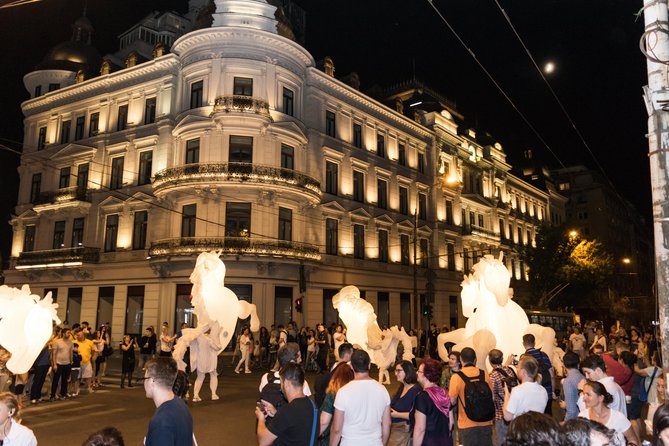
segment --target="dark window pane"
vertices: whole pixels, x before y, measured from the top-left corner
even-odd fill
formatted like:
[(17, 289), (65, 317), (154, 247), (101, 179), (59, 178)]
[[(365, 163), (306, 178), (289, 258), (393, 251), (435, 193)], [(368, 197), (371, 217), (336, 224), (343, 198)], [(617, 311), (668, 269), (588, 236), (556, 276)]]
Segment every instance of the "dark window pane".
[(139, 158), (139, 165), (138, 184), (140, 185), (149, 184), (151, 180), (152, 166), (152, 151), (145, 151), (140, 153)]
[(338, 221), (334, 219), (326, 219), (326, 253), (330, 255), (338, 255)]
[(75, 140), (78, 140), (83, 139), (84, 135), (85, 121), (85, 116), (80, 116), (76, 118), (75, 133)]
[(36, 233), (36, 225), (29, 225), (25, 227), (24, 238), (23, 248), (23, 252), (29, 252), (34, 250), (34, 246)]
[(72, 237), (72, 241), (71, 246), (74, 248), (81, 246), (83, 246), (84, 230), (85, 219), (82, 217), (80, 218), (75, 218), (73, 221)]
[(409, 236), (405, 234), (401, 234), (400, 237), (401, 260), (401, 264), (406, 265), (408, 265), (410, 260), (409, 253)]
[(44, 149), (46, 144), (46, 134), (47, 128), (45, 127), (40, 127), (38, 133), (37, 149), (40, 150)]
[(182, 220), (181, 237), (194, 237), (196, 232), (196, 224), (197, 204), (189, 204), (182, 207)]
[(294, 148), (291, 146), (282, 143), (281, 148), (281, 167), (287, 169), (294, 170)]
[(234, 95), (247, 96), (253, 96), (253, 79), (251, 78), (234, 77)]
[(230, 135), (230, 147), (229, 162), (252, 163), (253, 155), (253, 138), (245, 136), (238, 136)]
[(360, 202), (364, 202), (364, 173), (357, 171), (353, 171), (353, 200)]
[(199, 158), (200, 142), (199, 137), (198, 139), (188, 140), (186, 143), (186, 159), (185, 163), (190, 164), (199, 163)]
[(151, 98), (147, 98), (145, 103), (144, 124), (149, 124), (155, 122), (156, 114), (156, 98), (155, 97)]
[(111, 252), (116, 250), (118, 231), (119, 216), (116, 214), (112, 215), (108, 215), (106, 219), (104, 250), (106, 252)]
[(89, 164), (85, 163), (87, 164), (82, 164), (78, 166), (77, 175), (77, 185), (78, 191), (86, 191), (88, 184)]
[(279, 207), (279, 219), (278, 236), (279, 240), (292, 240), (292, 210), (287, 208)]
[(128, 286), (126, 309), (125, 334), (129, 334), (139, 338), (142, 333), (143, 318), (144, 298), (145, 286)]
[(381, 157), (385, 157), (385, 137), (382, 135), (377, 135), (377, 155)]
[(65, 232), (65, 221), (58, 221), (54, 223), (53, 249), (57, 249), (61, 248), (65, 246), (64, 242)]
[(139, 211), (134, 213), (133, 234), (133, 249), (136, 250), (145, 249), (146, 245), (147, 226), (148, 220), (148, 211)]
[(202, 107), (203, 103), (203, 81), (200, 80), (191, 84), (190, 105), (190, 109)]
[(336, 117), (335, 113), (330, 111), (326, 111), (326, 135), (332, 137), (336, 137)]
[(379, 248), (379, 262), (388, 262), (388, 231), (384, 230), (379, 230), (378, 234)]
[(128, 124), (128, 105), (119, 106), (118, 111), (117, 127), (117, 131), (121, 131), (126, 129)]
[(377, 204), (379, 208), (383, 209), (387, 209), (387, 181), (379, 179), (377, 181)]
[(67, 167), (60, 169), (59, 182), (59, 187), (60, 189), (69, 187), (70, 183), (70, 177), (71, 171), (70, 167)]
[(60, 142), (61, 144), (65, 144), (69, 142), (70, 140), (71, 125), (71, 121), (70, 120), (62, 122), (61, 127)]
[(356, 223), (353, 227), (354, 231), (353, 230), (354, 240), (354, 258), (360, 259), (364, 259), (365, 255), (364, 251), (365, 249), (364, 230), (364, 226)]
[(408, 215), (408, 189), (404, 187), (400, 186), (399, 189), (399, 211), (401, 214)]
[(99, 130), (99, 114), (97, 111), (96, 113), (92, 113), (90, 116), (89, 131), (89, 137), (95, 136), (98, 134)]
[(250, 237), (251, 219), (251, 203), (228, 202), (226, 205), (226, 212), (225, 235), (232, 237)]
[(283, 103), (284, 113), (293, 117), (294, 113), (294, 95), (293, 91), (289, 89), (284, 87), (283, 90)]
[(406, 166), (406, 152), (405, 147), (403, 144), (399, 144), (398, 149), (398, 164), (402, 166)]
[(338, 195), (338, 164), (326, 160), (326, 192), (334, 195)]
[(32, 175), (31, 183), (31, 187), (30, 198), (31, 203), (35, 203), (38, 199), (41, 191), (41, 185), (42, 173), (37, 173)]
[(361, 148), (363, 147), (362, 136), (362, 126), (359, 124), (353, 124), (353, 145), (356, 147)]
[(118, 189), (123, 187), (123, 177), (124, 161), (124, 157), (117, 157), (112, 159), (112, 163), (110, 181), (110, 189)]

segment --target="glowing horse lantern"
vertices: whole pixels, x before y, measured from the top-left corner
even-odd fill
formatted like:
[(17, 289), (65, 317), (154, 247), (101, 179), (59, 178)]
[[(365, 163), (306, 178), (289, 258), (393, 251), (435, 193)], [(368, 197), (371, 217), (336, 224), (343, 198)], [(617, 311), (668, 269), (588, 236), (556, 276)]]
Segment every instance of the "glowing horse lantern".
[(53, 303), (50, 291), (43, 300), (38, 296), (31, 293), (28, 285), (24, 285), (20, 290), (3, 285), (0, 289), (0, 345), (11, 353), (11, 357), (6, 365), (9, 370), (15, 374), (27, 373), (32, 366), (37, 357), (49, 340), (53, 332), (53, 320), (57, 325), (61, 322), (55, 313), (58, 305)]
[(529, 323), (526, 313), (512, 298), (513, 290), (509, 287), (511, 276), (507, 268), (502, 262), (503, 252), (498, 259), (486, 254), (473, 268), (473, 273), (464, 278), (461, 292), (463, 315), (469, 319), (464, 328), (447, 333), (440, 334), (437, 339), (439, 355), (445, 362), (449, 356), (444, 343), (455, 343), (453, 350), (458, 351), (465, 347), (471, 347), (476, 351), (478, 366), (483, 368), (489, 351), (494, 348), (501, 350), (505, 356), (523, 353), (522, 336), (527, 333), (535, 334), (536, 347), (541, 349), (551, 357), (555, 333), (551, 328)]
[(259, 321), (255, 305), (238, 299), (235, 293), (224, 285), (226, 269), (224, 264), (220, 259), (220, 252), (203, 252), (197, 258), (195, 267), (190, 277), (193, 286), (191, 291), (193, 312), (197, 317), (197, 328), (182, 330), (182, 336), (176, 346), (173, 355), (179, 364), (179, 368), (184, 369), (185, 365), (182, 360), (186, 349), (190, 344), (194, 340), (208, 328), (212, 330), (211, 335), (219, 338), (220, 352), (225, 349), (231, 340), (238, 319), (245, 319), (251, 317), (250, 329), (254, 332), (259, 331)]
[(371, 304), (360, 297), (360, 292), (356, 286), (345, 286), (333, 298), (333, 306), (338, 312), (347, 329), (346, 337), (348, 342), (359, 347), (367, 352), (370, 356), (372, 363), (376, 364), (379, 369), (379, 382), (390, 383), (388, 368), (394, 364), (397, 353), (398, 344), (402, 343), (404, 348), (403, 359), (410, 360), (414, 357), (412, 350), (410, 338), (403, 328), (395, 326), (382, 331), (377, 322), (377, 317)]

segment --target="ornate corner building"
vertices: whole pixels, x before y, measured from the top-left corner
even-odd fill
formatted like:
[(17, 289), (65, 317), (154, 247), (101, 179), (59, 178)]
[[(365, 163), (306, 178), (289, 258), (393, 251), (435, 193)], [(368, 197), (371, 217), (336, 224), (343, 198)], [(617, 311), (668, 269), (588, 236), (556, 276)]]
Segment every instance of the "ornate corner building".
[[(191, 321), (189, 276), (199, 251), (219, 250), (227, 268), (226, 286), (257, 305), (262, 324), (335, 322), (337, 315), (331, 304), (332, 296), (344, 285), (357, 285), (376, 310), (380, 324), (416, 327), (427, 304), (440, 325), (457, 325), (461, 320), (458, 298), (462, 277), (482, 254), (503, 252), (516, 280), (527, 281), (527, 271), (517, 255), (517, 247), (532, 244), (539, 224), (563, 220), (566, 199), (552, 190), (541, 189), (512, 174), (501, 144), (466, 127), (454, 104), (415, 80), (372, 95), (361, 93), (355, 74), (343, 82), (334, 77), (334, 62), (328, 58), (318, 65), (288, 26), (288, 18), (304, 18), (298, 9), (287, 1), (277, 2), (280, 9), (262, 0), (191, 0), (188, 14), (153, 13), (120, 36), (120, 51), (102, 58), (91, 45), (92, 24), (84, 17), (74, 24), (72, 40), (54, 48), (24, 82), (32, 98), (24, 102), (25, 130), (18, 202), (13, 220), (12, 266), (5, 273), (7, 284), (28, 284), (40, 294), (49, 290), (58, 295), (60, 318), (70, 321), (111, 322), (116, 337), (167, 321), (173, 326)], [(300, 297), (301, 313), (294, 307)]]

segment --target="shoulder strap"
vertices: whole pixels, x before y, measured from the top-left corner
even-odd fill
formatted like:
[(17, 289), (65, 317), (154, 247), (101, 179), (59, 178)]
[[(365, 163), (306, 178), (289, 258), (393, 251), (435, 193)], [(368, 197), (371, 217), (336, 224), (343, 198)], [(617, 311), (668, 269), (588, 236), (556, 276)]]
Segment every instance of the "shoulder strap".
[(470, 378), (465, 375), (462, 371), (457, 371), (456, 374), (462, 379), (465, 384), (469, 382), (470, 380)]
[(658, 368), (656, 367), (654, 367), (654, 370), (652, 375), (651, 378), (648, 388), (646, 389), (646, 393), (648, 393), (649, 392), (655, 378)]
[(313, 400), (312, 399), (307, 397), (309, 400), (313, 408), (313, 417), (312, 430), (310, 438), (310, 446), (314, 446), (315, 437), (317, 421), (317, 409), (315, 404)]

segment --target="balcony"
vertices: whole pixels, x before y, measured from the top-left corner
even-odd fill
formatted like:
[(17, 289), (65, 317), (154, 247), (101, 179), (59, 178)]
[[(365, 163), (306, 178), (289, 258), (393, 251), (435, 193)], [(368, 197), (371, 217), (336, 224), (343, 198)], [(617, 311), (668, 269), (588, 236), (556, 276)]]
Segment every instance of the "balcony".
[(75, 247), (73, 248), (62, 248), (56, 249), (25, 252), (21, 252), (19, 256), (15, 261), (16, 269), (38, 269), (75, 267), (82, 266), (83, 263), (98, 263), (101, 249), (90, 247)]
[(149, 258), (154, 258), (180, 256), (191, 256), (207, 251), (222, 251), (222, 255), (234, 255), (265, 256), (289, 258), (301, 260), (313, 260), (317, 261), (321, 259), (318, 247), (314, 245), (298, 242), (280, 240), (262, 237), (183, 237), (158, 240), (152, 243), (149, 252)]
[(36, 212), (57, 208), (73, 206), (75, 207), (84, 204), (90, 207), (90, 194), (88, 190), (77, 186), (58, 189), (54, 191), (41, 192), (33, 202)]
[(315, 204), (319, 203), (321, 198), (320, 182), (308, 176), (293, 170), (249, 163), (230, 162), (228, 163), (206, 163), (190, 164), (164, 169), (156, 173), (153, 182), (154, 194), (160, 195), (175, 189), (189, 188), (193, 186), (211, 186), (223, 183), (240, 184), (265, 188), (269, 186), (284, 188), (286, 192), (300, 192), (304, 194)]
[(260, 115), (267, 118), (272, 121), (269, 110), (269, 103), (263, 99), (251, 96), (233, 95), (227, 95), (216, 97), (212, 114), (223, 113), (244, 113)]
[(463, 236), (476, 236), (491, 240), (498, 241), (500, 240), (500, 235), (493, 231), (474, 225), (467, 225), (462, 227)]

